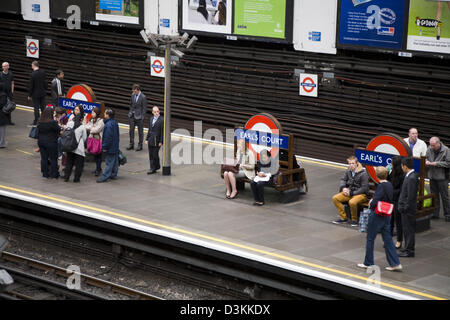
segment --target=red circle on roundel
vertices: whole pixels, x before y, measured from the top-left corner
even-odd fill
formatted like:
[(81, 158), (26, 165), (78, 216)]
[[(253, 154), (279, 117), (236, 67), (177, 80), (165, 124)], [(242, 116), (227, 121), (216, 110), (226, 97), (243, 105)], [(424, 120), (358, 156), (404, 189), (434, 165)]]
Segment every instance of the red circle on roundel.
[[(277, 125), (272, 119), (265, 115), (259, 114), (260, 115), (256, 115), (249, 119), (245, 125), (245, 130), (251, 130), (254, 126), (255, 125), (259, 123), (262, 123), (268, 126), (272, 132), (272, 134), (280, 135), (281, 134), (280, 129)], [(256, 152), (252, 147), (251, 143), (248, 143), (248, 148), (255, 154), (255, 158), (259, 160), (259, 153)], [(279, 149), (279, 148), (272, 147), (270, 153), (272, 157), (276, 155), (278, 153)]]
[[(308, 87), (304, 86), (302, 86), (305, 91), (309, 93), (313, 91), (316, 88), (314, 87), (310, 87), (308, 90)], [(311, 81), (312, 84), (315, 84), (312, 78), (308, 77), (304, 79), (302, 83), (303, 84), (304, 82), (305, 84), (307, 80)]]
[[(161, 73), (163, 69), (164, 68), (156, 68), (152, 66), (152, 67), (154, 71), (154, 72), (159, 73)], [(158, 64), (162, 67), (163, 66), (161, 61), (159, 60), (154, 60), (154, 64), (153, 62), (154, 66), (156, 63), (160, 63)]]
[[(35, 42), (30, 42), (28, 46), (28, 52), (29, 50), (30, 54), (34, 54), (36, 53), (38, 49), (37, 50), (37, 46)], [(31, 47), (34, 47), (34, 49), (31, 49)]]
[[(398, 151), (400, 156), (406, 157), (411, 156), (411, 151), (405, 148), (403, 141), (393, 136), (387, 135), (381, 135), (372, 139), (367, 145), (366, 150), (373, 151), (379, 146), (383, 144), (387, 144), (392, 146)], [(369, 175), (375, 182), (379, 183), (379, 180), (377, 179), (374, 166), (366, 166), (366, 170)]]
[(72, 87), (71, 87), (67, 94), (67, 98), (70, 100), (75, 93), (80, 93), (84, 95), (87, 99), (88, 102), (94, 102), (92, 95), (90, 93), (84, 86), (80, 85), (76, 85)]

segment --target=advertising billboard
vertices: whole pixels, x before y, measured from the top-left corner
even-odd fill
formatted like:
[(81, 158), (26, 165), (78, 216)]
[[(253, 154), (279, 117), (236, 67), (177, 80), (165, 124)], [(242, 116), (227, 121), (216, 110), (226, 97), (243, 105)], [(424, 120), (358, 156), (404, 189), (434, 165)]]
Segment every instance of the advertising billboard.
[(141, 11), (141, 3), (144, 0), (96, 0), (95, 15), (96, 20), (100, 21), (104, 21), (117, 23), (124, 24), (133, 24), (137, 25), (143, 23), (140, 21)]
[(182, 29), (189, 30), (212, 33), (231, 34), (232, 30), (232, 10), (233, 0), (182, 0)]
[(296, 0), (294, 6), (294, 15), (293, 42), (295, 50), (331, 54), (336, 54), (336, 37), (337, 15), (337, 0)]
[(51, 22), (50, 13), (50, 7), (49, 0), (21, 0), (21, 9), (24, 20), (41, 22), (45, 22), (47, 23)]
[(351, 45), (401, 50), (403, 46), (404, 23), (406, 6), (406, 0), (340, 0), (339, 17), (340, 15), (338, 44), (340, 47)]
[(285, 39), (286, 0), (235, 0), (234, 19), (234, 34), (240, 35), (266, 37), (271, 38), (278, 38)]
[(450, 54), (450, 1), (414, 0), (410, 0), (408, 27), (407, 48), (409, 50), (438, 53)]

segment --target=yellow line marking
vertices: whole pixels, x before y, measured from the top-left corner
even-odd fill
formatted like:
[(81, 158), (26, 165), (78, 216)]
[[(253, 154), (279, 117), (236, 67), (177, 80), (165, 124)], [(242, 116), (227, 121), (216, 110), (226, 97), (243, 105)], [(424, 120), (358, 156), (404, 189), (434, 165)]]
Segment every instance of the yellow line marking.
[(0, 188), (21, 193), (62, 203), (103, 213), (109, 215), (118, 217), (167, 230), (174, 231), (179, 233), (188, 235), (239, 248), (266, 255), (283, 260), (292, 262), (327, 271), (365, 281), (370, 281), (373, 283), (401, 291), (428, 298), (438, 300), (447, 300), (447, 299), (409, 289), (383, 282), (374, 280), (361, 276), (335, 269), (308, 262), (295, 258), (255, 248), (245, 245), (217, 238), (190, 231), (175, 227), (168, 226), (160, 223), (157, 223), (134, 217), (129, 216), (111, 211), (90, 206), (58, 198), (16, 188), (0, 185)]
[(18, 149), (15, 150), (21, 152), (22, 152), (22, 153), (33, 156), (33, 154), (29, 152)]

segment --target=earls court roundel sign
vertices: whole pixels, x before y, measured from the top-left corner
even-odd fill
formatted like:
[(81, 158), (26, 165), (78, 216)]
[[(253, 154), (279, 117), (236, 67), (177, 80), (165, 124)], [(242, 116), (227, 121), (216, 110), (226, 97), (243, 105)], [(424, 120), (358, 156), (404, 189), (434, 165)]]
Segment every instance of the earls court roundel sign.
[(164, 77), (165, 77), (165, 58), (160, 57), (156, 57), (152, 56), (151, 59), (151, 76)]
[(68, 92), (66, 98), (59, 98), (59, 105), (64, 108), (71, 112), (72, 112), (76, 105), (81, 105), (86, 115), (86, 120), (89, 121), (91, 117), (92, 110), (96, 107), (100, 108), (100, 109), (103, 114), (105, 106), (103, 102), (97, 102), (96, 97), (92, 89), (88, 85), (84, 84), (78, 84), (71, 87)]
[(32, 58), (39, 58), (39, 40), (33, 39), (27, 39), (26, 46), (26, 56)]

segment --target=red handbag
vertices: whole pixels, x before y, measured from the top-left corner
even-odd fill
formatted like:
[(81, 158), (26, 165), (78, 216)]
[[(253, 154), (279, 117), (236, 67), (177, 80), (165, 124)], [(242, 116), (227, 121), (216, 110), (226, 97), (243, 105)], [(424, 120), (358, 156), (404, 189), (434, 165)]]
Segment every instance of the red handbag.
[(391, 216), (392, 213), (394, 208), (394, 205), (388, 202), (380, 201), (379, 200), (375, 209), (375, 213), (378, 215), (383, 216)]

